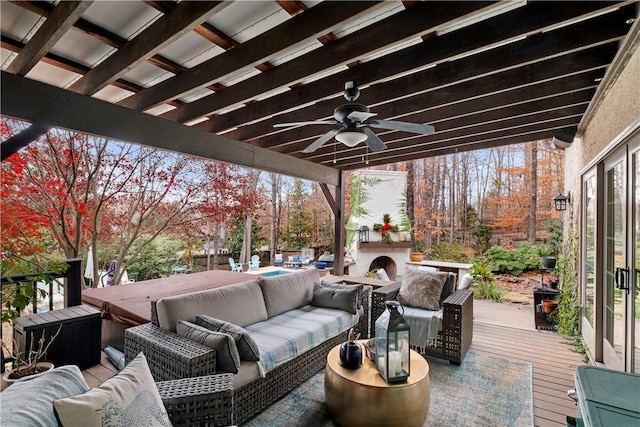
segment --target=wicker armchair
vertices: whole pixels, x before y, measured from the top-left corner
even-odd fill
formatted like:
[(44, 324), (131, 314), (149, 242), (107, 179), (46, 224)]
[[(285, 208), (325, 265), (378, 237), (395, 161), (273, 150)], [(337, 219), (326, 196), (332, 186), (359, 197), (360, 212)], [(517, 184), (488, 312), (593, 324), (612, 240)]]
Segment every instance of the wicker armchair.
[(233, 387), (231, 374), (218, 374), (193, 378), (164, 381), (156, 383), (161, 398), (171, 421), (174, 426), (229, 426), (233, 424)]
[[(431, 356), (448, 360), (455, 364), (461, 364), (471, 344), (473, 333), (473, 299), (472, 292), (468, 289), (453, 292), (443, 303), (443, 313), (442, 330), (438, 335), (433, 346), (426, 347), (424, 354)], [(401, 283), (397, 282), (392, 284), (375, 289), (372, 294), (371, 305), (371, 314), (372, 332), (375, 321), (386, 309), (386, 301), (396, 301)]]

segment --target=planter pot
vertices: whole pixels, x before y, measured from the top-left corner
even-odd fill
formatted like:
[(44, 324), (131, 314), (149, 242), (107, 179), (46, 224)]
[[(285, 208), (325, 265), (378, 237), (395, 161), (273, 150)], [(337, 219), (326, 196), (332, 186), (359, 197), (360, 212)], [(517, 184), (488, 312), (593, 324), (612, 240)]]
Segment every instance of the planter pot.
[(13, 384), (16, 380), (27, 380), (32, 379), (43, 373), (47, 372), (53, 369), (54, 365), (49, 362), (37, 362), (36, 367), (37, 373), (25, 376), (14, 376), (15, 371), (20, 371), (20, 368), (7, 370), (3, 376), (4, 381), (9, 385)]
[(544, 313), (549, 314), (553, 312), (557, 307), (559, 303), (555, 300), (550, 300), (546, 299), (541, 301), (542, 307)]
[(410, 256), (411, 261), (415, 262), (419, 262), (423, 260), (423, 254), (420, 252), (412, 252), (411, 251)]
[(540, 260), (541, 268), (550, 270), (555, 268), (556, 264), (556, 258), (554, 257), (541, 257)]

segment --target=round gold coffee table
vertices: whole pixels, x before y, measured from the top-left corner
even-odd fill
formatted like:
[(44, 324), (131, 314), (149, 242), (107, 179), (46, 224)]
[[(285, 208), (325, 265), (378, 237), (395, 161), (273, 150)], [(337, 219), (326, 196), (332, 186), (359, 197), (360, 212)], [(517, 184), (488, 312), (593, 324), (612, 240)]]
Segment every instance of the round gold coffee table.
[[(336, 422), (343, 426), (389, 426), (393, 425), (414, 426), (422, 426), (427, 417), (430, 401), (429, 364), (418, 353), (412, 350), (410, 356), (410, 375), (406, 383), (388, 384), (379, 374), (373, 363), (366, 357), (363, 349), (363, 366), (356, 370), (346, 370), (339, 363), (339, 346), (335, 346), (328, 354), (325, 372), (325, 393), (328, 410)], [(364, 341), (359, 341), (362, 348)]]

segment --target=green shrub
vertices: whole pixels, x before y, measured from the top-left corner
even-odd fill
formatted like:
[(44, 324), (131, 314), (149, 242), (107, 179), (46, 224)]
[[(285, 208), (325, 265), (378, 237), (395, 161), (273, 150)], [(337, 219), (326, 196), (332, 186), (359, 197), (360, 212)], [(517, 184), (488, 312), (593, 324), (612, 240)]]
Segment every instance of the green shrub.
[(547, 245), (532, 246), (529, 242), (522, 242), (518, 248), (512, 249), (508, 249), (501, 247), (493, 247), (488, 249), (484, 254), (485, 258), (492, 266), (492, 271), (499, 273), (507, 273), (515, 275), (520, 275), (523, 271), (540, 269), (539, 257), (552, 255), (552, 249)]
[(471, 286), (474, 298), (479, 299), (485, 299), (492, 300), (497, 302), (501, 302), (503, 298), (506, 291), (495, 284), (496, 283), (484, 280), (478, 280), (474, 278)]
[(495, 282), (495, 276), (492, 271), (492, 266), (485, 260), (479, 259), (475, 260), (470, 269), (470, 273), (474, 279), (487, 281), (490, 282)]
[(465, 263), (469, 262), (469, 258), (466, 253), (463, 246), (459, 244), (452, 244), (444, 242), (443, 243), (437, 244), (432, 245), (428, 255), (429, 259), (433, 260), (437, 260), (454, 262)]
[(491, 265), (485, 260), (480, 259), (475, 260), (470, 270), (473, 279), (471, 287), (475, 299), (486, 299), (501, 302), (506, 291), (495, 284), (495, 276), (492, 271)]

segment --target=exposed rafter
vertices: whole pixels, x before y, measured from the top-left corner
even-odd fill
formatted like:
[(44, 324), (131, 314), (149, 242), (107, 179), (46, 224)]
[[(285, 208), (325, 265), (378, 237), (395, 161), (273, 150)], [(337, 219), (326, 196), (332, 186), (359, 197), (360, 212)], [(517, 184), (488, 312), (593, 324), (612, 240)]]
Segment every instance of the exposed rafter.
[[(64, 106), (52, 97), (43, 104), (59, 110), (47, 113), (39, 101), (19, 100), (7, 99), (3, 80), (2, 113), (35, 123), (29, 130), (2, 142), (2, 159), (54, 125), (299, 176), (337, 185), (340, 181), (337, 169), (344, 170), (547, 138), (569, 128), (575, 129), (594, 108), (593, 99), (624, 67), (624, 59), (638, 44), (638, 1), (540, 2), (319, 2), (309, 6), (301, 1), (251, 2), (179, 2), (147, 0), (132, 2), (95, 2), (87, 8), (84, 2), (13, 1), (3, 3), (1, 46), (4, 54), (3, 77), (24, 75), (21, 85), (40, 80), (60, 87), (46, 92), (46, 97), (63, 96)], [(301, 151), (332, 127), (317, 125), (274, 129), (276, 123), (332, 118), (333, 109), (345, 101), (340, 96), (346, 81), (354, 81), (362, 88), (359, 101), (378, 114), (377, 118), (433, 124), (437, 131), (429, 136), (375, 129), (388, 148), (371, 154), (362, 143), (351, 148), (332, 140), (309, 155)], [(87, 115), (86, 107), (112, 118), (109, 126)], [(98, 58), (82, 50), (90, 39), (87, 51), (102, 52)]]

